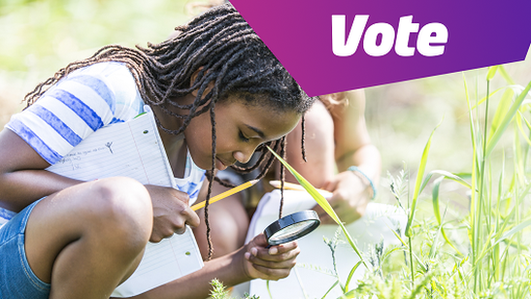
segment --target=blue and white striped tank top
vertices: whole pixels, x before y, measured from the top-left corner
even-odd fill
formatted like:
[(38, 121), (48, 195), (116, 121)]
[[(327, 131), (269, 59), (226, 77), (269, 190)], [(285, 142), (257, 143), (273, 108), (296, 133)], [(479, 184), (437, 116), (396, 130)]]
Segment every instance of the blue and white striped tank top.
[[(13, 131), (23, 139), (42, 157), (50, 164), (54, 164), (60, 160), (85, 138), (100, 128), (113, 123), (128, 121), (143, 112), (144, 103), (138, 91), (134, 78), (129, 70), (124, 64), (115, 62), (105, 62), (96, 64), (74, 71), (51, 88), (26, 110), (13, 116), (5, 127)], [(188, 193), (190, 197), (190, 203), (194, 202), (204, 179), (204, 171), (196, 166), (188, 154), (186, 165), (187, 169), (185, 178), (176, 180), (179, 190)], [(14, 213), (10, 211), (0, 208), (0, 225), (12, 217)]]

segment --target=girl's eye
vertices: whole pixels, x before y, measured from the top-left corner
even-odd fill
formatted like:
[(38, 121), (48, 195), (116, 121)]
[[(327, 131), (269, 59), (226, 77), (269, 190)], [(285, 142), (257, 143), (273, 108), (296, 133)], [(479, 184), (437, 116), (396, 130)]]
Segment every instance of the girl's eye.
[(242, 132), (243, 131), (239, 131), (239, 137), (241, 141), (245, 142), (249, 142), (250, 139), (244, 136)]

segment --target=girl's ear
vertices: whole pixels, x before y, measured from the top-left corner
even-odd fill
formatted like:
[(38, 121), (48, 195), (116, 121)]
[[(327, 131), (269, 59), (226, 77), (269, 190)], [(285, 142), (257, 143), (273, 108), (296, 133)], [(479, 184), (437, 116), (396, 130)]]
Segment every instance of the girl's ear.
[[(195, 81), (196, 80), (199, 73), (203, 68), (204, 67), (200, 67), (191, 75), (190, 82), (190, 86), (192, 86)], [(212, 90), (214, 86), (214, 82), (209, 82), (209, 83), (203, 94), (207, 94)], [(197, 97), (198, 91), (198, 89), (194, 89), (191, 94), (195, 97)]]

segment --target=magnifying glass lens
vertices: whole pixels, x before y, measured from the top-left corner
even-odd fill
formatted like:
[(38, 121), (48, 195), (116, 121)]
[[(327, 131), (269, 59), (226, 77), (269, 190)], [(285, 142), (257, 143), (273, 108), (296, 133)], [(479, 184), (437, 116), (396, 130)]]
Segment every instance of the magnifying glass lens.
[(298, 212), (285, 216), (269, 225), (264, 231), (268, 244), (272, 245), (276, 245), (292, 241), (308, 234), (318, 227), (320, 223), (317, 213), (312, 210), (307, 210)]
[(312, 220), (308, 220), (310, 221), (306, 221), (293, 224), (281, 230), (274, 234), (270, 237), (270, 241), (277, 242), (288, 239), (293, 238), (295, 235), (298, 239), (298, 234), (314, 225), (314, 221)]

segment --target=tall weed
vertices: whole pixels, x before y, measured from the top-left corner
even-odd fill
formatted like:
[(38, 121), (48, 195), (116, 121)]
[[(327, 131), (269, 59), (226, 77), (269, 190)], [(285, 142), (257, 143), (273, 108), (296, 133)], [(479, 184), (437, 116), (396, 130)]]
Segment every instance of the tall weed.
[[(399, 206), (405, 209), (409, 216), (404, 240), (399, 234), (402, 246), (398, 248), (389, 248), (382, 254), (390, 256), (384, 262), (370, 269), (354, 290), (347, 291), (342, 298), (531, 298), (530, 239), (525, 237), (530, 232), (531, 216), (528, 203), (531, 186), (528, 162), (531, 143), (530, 100), (528, 93), (531, 87), (531, 81), (525, 86), (516, 85), (502, 66), (488, 68), (486, 95), (481, 98), (476, 94), (474, 103), (469, 94), (468, 82), (464, 80), (465, 94), (469, 110), (469, 120), (472, 154), (471, 173), (456, 174), (443, 170), (434, 170), (425, 175), (425, 169), (430, 146), (435, 130), (430, 136), (423, 152), (412, 195), (402, 186), (408, 182), (405, 170), (396, 177), (391, 177), (391, 192), (395, 197)], [(456, 181), (468, 190), (469, 210), (464, 218), (445, 219), (451, 207), (440, 207), (446, 194), (440, 194), (440, 187), (444, 180)], [(421, 200), (422, 191), (429, 184), (432, 190), (431, 199), (433, 215), (415, 216), (420, 206), (426, 207), (430, 202)], [(493, 77), (500, 74), (508, 84), (490, 93), (490, 85)], [(384, 263), (392, 263), (393, 259), (403, 260), (399, 267), (390, 267)], [(499, 94), (493, 116), (489, 108)], [(404, 203), (405, 199), (410, 203), (406, 210)]]

